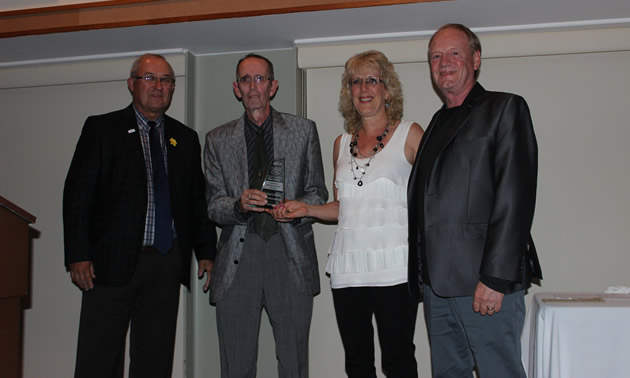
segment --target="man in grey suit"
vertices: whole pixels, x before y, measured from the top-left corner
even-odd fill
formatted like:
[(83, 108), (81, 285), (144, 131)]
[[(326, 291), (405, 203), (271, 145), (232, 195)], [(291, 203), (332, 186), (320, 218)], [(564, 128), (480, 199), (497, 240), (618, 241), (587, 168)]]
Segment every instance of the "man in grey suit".
[(246, 108), (243, 116), (214, 129), (207, 134), (204, 155), (208, 215), (222, 230), (210, 281), (210, 302), (215, 304), (221, 357), (221, 377), (226, 378), (256, 377), (258, 339), (262, 310), (266, 310), (272, 326), (276, 344), (279, 378), (308, 377), (308, 342), (314, 295), (320, 291), (319, 274), (312, 227), (313, 219), (285, 220), (275, 221), (265, 210), (267, 196), (260, 188), (273, 159), (283, 159), (285, 163), (284, 193), (287, 199), (296, 199), (313, 205), (326, 203), (328, 195), (325, 185), (318, 133), (314, 122), (292, 115), (278, 112), (269, 105), (279, 85), (274, 78), (273, 65), (268, 59), (256, 54), (250, 54), (238, 61), (233, 91)]
[(481, 60), (481, 45), (476, 35), (462, 24), (448, 24), (439, 29), (430, 40), (428, 56), (434, 85), (445, 104), (434, 116), (423, 137), (410, 178), (408, 192), (409, 232), (409, 283), (411, 293), (419, 296), (424, 291), (424, 312), (430, 339), (433, 377), (472, 377), (475, 365), (480, 377), (526, 377), (521, 361), (520, 339), (525, 313), (524, 292), (534, 277), (542, 278), (530, 231), (534, 214), (537, 176), (537, 145), (528, 106), (523, 98), (514, 94), (486, 91), (477, 81)]

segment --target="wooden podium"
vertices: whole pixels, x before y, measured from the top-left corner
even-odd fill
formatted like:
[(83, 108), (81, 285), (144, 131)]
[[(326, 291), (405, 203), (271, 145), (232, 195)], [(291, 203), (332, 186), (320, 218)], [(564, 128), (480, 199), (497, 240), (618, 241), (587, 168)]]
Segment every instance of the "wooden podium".
[(7, 378), (21, 378), (22, 370), (22, 299), (28, 295), (30, 242), (29, 233), (29, 224), (34, 223), (37, 218), (0, 196), (0, 377)]

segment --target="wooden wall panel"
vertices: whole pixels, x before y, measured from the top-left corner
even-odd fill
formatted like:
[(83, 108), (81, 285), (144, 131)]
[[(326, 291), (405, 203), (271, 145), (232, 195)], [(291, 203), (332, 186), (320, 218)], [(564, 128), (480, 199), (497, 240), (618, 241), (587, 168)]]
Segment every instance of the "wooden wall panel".
[(357, 0), (349, 1), (327, 0), (269, 0), (263, 1), (251, 0), (121, 0), (90, 3), (82, 5), (69, 5), (19, 11), (0, 12), (0, 38), (60, 32), (134, 26), (242, 17), (312, 11), (341, 9), (439, 1), (444, 0)]

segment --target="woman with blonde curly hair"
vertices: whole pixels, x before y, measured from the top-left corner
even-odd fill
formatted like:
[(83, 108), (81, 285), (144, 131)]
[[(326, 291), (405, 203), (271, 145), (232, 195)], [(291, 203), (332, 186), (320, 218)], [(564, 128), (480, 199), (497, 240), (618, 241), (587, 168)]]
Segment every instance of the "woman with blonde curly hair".
[(413, 342), (418, 302), (409, 296), (407, 288), (407, 183), (423, 131), (417, 123), (402, 120), (403, 100), (401, 84), (392, 64), (381, 52), (371, 50), (353, 56), (346, 63), (341, 82), (339, 109), (344, 119), (344, 133), (335, 139), (334, 146), (334, 201), (323, 205), (315, 206), (296, 201), (289, 201), (269, 211), (279, 221), (308, 216), (327, 221), (339, 221), (330, 250), (326, 271), (330, 276), (336, 317), (345, 353), (345, 369), (349, 378), (376, 378), (372, 318), (376, 321), (382, 355), (382, 369), (387, 377), (418, 377)]

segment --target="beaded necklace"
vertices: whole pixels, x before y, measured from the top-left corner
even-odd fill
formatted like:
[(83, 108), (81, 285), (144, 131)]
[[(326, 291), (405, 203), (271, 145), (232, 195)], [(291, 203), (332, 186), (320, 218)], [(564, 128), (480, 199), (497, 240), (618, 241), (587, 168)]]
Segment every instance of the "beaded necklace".
[[(376, 137), (377, 142), (374, 147), (370, 155), (368, 161), (364, 165), (360, 165), (356, 159), (360, 152), (358, 146), (358, 137), (359, 139), (358, 131), (355, 133), (354, 138), (350, 143), (350, 148), (351, 162), (350, 160), (351, 170), (353, 175), (353, 179), (356, 181), (358, 186), (364, 185), (362, 179), (366, 172), (367, 167), (369, 167), (372, 160), (375, 156), (379, 150), (384, 148), (383, 140), (386, 136), (389, 130), (389, 122), (388, 122), (382, 135)], [(360, 171), (360, 175), (358, 177), (356, 171)]]

